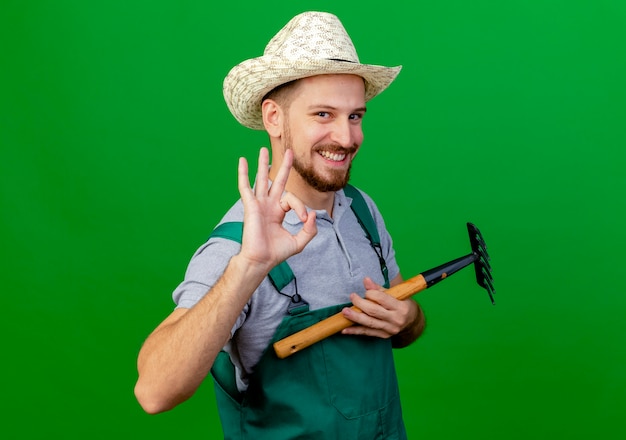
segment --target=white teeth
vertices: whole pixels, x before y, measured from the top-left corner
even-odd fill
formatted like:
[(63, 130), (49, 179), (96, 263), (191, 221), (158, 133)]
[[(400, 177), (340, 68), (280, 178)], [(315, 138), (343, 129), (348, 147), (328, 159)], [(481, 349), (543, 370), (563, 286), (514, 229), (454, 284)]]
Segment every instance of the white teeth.
[(320, 151), (320, 154), (324, 157), (329, 160), (336, 161), (341, 161), (345, 159), (346, 155), (347, 154), (334, 153), (326, 151)]

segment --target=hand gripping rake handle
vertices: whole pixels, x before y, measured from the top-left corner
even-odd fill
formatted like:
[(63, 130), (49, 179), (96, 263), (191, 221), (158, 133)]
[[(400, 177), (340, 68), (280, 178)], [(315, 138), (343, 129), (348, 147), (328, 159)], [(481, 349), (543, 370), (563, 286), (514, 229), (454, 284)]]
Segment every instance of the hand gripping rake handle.
[[(493, 304), (495, 305), (493, 296), (495, 292), (486, 245), (478, 228), (471, 223), (467, 223), (468, 230), (472, 249), (472, 253), (426, 271), (400, 284), (386, 290), (386, 293), (400, 300), (404, 300), (425, 289), (432, 286), (474, 262), (477, 284), (486, 289)], [(273, 346), (278, 357), (282, 359), (287, 357), (354, 324), (340, 312), (277, 342)], [(352, 309), (359, 311), (358, 307), (352, 306)]]

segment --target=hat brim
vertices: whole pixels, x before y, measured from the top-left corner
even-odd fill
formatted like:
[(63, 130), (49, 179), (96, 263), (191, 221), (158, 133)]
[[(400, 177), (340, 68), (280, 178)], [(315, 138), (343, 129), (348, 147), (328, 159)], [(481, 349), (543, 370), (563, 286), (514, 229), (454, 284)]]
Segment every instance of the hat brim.
[(331, 60), (286, 60), (280, 57), (268, 55), (245, 61), (234, 67), (225, 78), (223, 86), (224, 97), (228, 107), (235, 118), (243, 125), (252, 129), (260, 130), (264, 129), (261, 110), (261, 102), (264, 96), (276, 87), (291, 81), (307, 77), (326, 74), (352, 74), (360, 76), (365, 79), (365, 101), (367, 102), (387, 88), (400, 72), (401, 66), (389, 67)]

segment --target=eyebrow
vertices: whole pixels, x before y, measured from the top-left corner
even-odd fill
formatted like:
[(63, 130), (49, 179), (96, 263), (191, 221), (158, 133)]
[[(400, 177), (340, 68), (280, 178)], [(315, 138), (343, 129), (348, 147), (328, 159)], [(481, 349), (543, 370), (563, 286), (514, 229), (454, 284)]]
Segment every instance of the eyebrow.
[[(308, 106), (309, 110), (325, 109), (332, 110), (339, 110), (339, 108), (333, 106), (321, 104), (315, 104)], [(367, 108), (366, 107), (360, 107), (350, 111), (350, 113), (363, 112), (364, 114), (367, 110)]]

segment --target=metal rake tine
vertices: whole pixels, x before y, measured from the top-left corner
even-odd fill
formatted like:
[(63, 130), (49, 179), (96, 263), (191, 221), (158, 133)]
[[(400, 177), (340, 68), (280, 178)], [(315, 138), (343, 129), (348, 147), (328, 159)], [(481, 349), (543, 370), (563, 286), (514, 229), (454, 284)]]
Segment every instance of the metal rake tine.
[(483, 266), (491, 273), (491, 266), (489, 262), (491, 260), (486, 252), (478, 252), (478, 258)]
[(475, 267), (477, 274), (477, 283), (487, 291), (489, 295), (491, 301), (494, 306), (495, 302), (494, 296), (496, 292), (493, 281), (493, 278), (490, 271), (484, 266), (482, 266), (482, 261), (480, 259), (475, 261)]
[(493, 285), (489, 283), (486, 283), (486, 287), (485, 287), (487, 291), (491, 301), (494, 306), (495, 304), (495, 298), (494, 300), (495, 290), (493, 289)]
[(476, 257), (474, 264), (477, 283), (482, 287), (486, 289), (489, 295), (491, 302), (495, 305), (494, 295), (495, 291), (493, 280), (491, 265), (489, 263), (490, 258), (487, 252), (487, 247), (483, 237), (477, 227), (473, 224), (468, 222), (467, 224), (472, 250), (472, 252)]
[(484, 266), (481, 267), (482, 270), (483, 278), (487, 280), (492, 286), (493, 284), (493, 278), (491, 272), (488, 267)]
[(495, 287), (494, 287), (492, 278), (486, 278), (485, 281), (486, 289), (488, 293), (493, 304), (495, 305), (495, 299), (494, 297), (496, 293)]
[(481, 233), (475, 225), (471, 225), (473, 226), (472, 231), (475, 235), (475, 239), (477, 243), (476, 249), (480, 250), (480, 254), (485, 257), (485, 258), (488, 262), (490, 259), (487, 246)]
[(485, 268), (482, 269), (483, 275), (483, 279), (486, 288), (491, 291), (492, 294), (495, 294), (496, 292), (493, 281), (493, 278), (491, 272)]
[(481, 247), (484, 249), (485, 253), (487, 252), (487, 246), (482, 235), (478, 229), (476, 227), (476, 239)]

